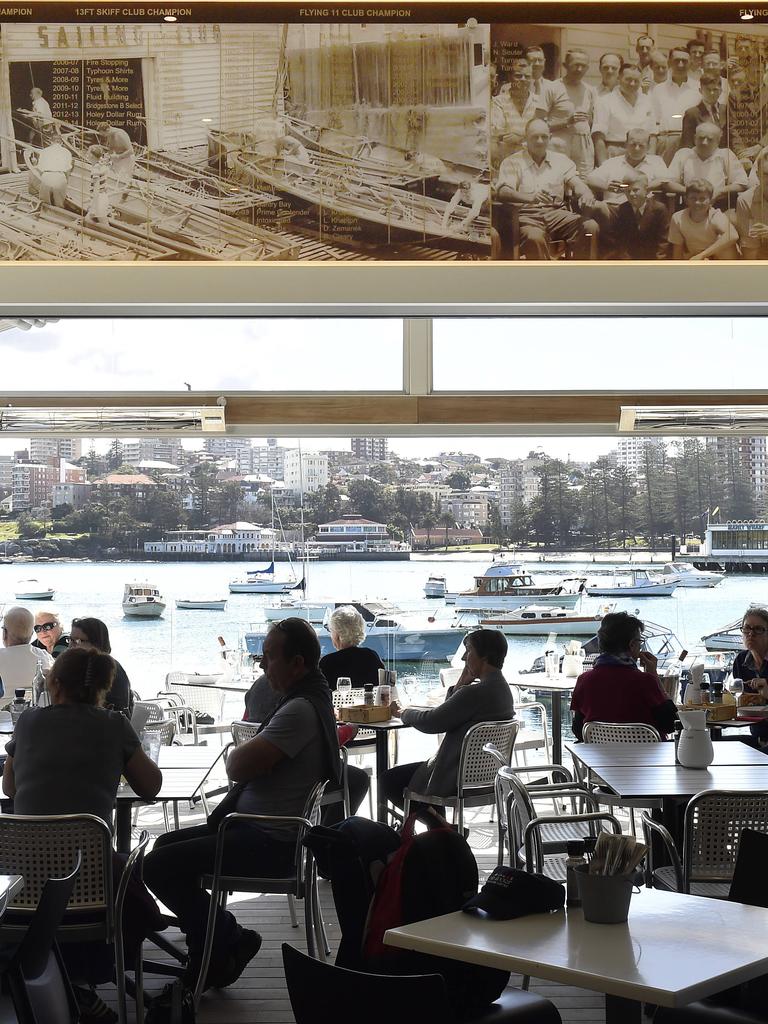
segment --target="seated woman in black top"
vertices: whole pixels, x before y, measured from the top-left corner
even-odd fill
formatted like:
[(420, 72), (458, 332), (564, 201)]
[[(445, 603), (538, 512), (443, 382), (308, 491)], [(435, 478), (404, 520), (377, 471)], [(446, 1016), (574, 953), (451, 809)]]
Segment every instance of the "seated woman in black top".
[[(6, 747), (7, 755), (3, 775), (3, 791), (14, 800), (14, 813), (24, 815), (92, 814), (111, 824), (121, 774), (142, 799), (152, 800), (163, 784), (159, 768), (145, 755), (131, 724), (123, 715), (102, 706), (105, 695), (114, 682), (115, 664), (112, 658), (91, 648), (77, 647), (63, 652), (51, 667), (47, 684), (51, 706), (26, 709), (17, 722), (13, 737)], [(82, 1024), (106, 1024), (117, 1019), (91, 987), (111, 979), (114, 965), (111, 948), (102, 942), (72, 943), (63, 946), (70, 976), (75, 983)], [(135, 956), (146, 936), (164, 925), (161, 915), (137, 879), (130, 889), (122, 928), (127, 956)], [(122, 871), (122, 863), (115, 853), (115, 887)]]
[[(71, 647), (86, 646), (105, 654), (111, 654), (111, 647), (108, 629), (104, 621), (91, 617), (73, 619), (70, 634), (70, 643)], [(130, 718), (133, 708), (133, 699), (128, 677), (123, 666), (114, 658), (115, 674), (112, 686), (104, 699), (104, 706), (109, 709), (121, 712)]]
[[(750, 606), (743, 617), (741, 629), (745, 649), (741, 650), (736, 656), (732, 668), (733, 676), (744, 681), (744, 692), (761, 693), (763, 704), (768, 703), (768, 609), (758, 606)], [(750, 732), (761, 748), (768, 746), (768, 721), (763, 721), (750, 727)]]
[(335, 650), (321, 659), (319, 665), (329, 684), (331, 690), (335, 690), (338, 678), (349, 677), (353, 687), (359, 687), (369, 683), (378, 683), (378, 670), (385, 667), (379, 655), (370, 649), (358, 646), (365, 639), (365, 623), (360, 613), (353, 606), (343, 606), (334, 610), (328, 621), (328, 627)]

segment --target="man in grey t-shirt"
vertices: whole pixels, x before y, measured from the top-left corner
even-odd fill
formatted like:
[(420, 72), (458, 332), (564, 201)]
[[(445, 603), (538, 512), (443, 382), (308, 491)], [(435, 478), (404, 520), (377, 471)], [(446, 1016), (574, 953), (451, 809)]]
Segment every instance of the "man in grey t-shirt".
[[(308, 794), (319, 781), (330, 779), (332, 787), (339, 784), (339, 754), (330, 690), (319, 668), (320, 646), (313, 628), (303, 619), (289, 618), (272, 626), (264, 642), (261, 666), (273, 690), (282, 697), (276, 711), (263, 722), (259, 735), (232, 750), (227, 763), (228, 776), (237, 786), (204, 825), (162, 835), (145, 861), (144, 880), (149, 887), (177, 917), (188, 941), (190, 983), (197, 982), (211, 897), (201, 886), (201, 876), (212, 873), (222, 806), (228, 811), (285, 816), (301, 816)], [(278, 877), (292, 873), (295, 842), (295, 829), (275, 823), (230, 827), (226, 833), (222, 871), (231, 875)], [(212, 958), (207, 975), (207, 986), (224, 987), (235, 982), (261, 945), (259, 933), (239, 928), (232, 913), (217, 911)]]

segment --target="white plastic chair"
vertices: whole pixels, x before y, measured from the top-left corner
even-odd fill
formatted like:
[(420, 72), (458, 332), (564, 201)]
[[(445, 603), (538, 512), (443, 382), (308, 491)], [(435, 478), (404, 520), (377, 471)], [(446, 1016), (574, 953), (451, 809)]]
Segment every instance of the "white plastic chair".
[[(504, 764), (510, 764), (519, 724), (516, 720), (477, 723), (469, 728), (463, 739), (457, 772), (456, 795), (448, 796), (416, 792), (410, 789), (404, 790), (404, 818), (409, 817), (411, 801), (453, 808), (455, 821), (461, 835), (464, 828), (464, 811), (466, 807), (481, 807), (495, 804), (494, 789), (499, 760), (503, 760)], [(492, 746), (494, 751), (487, 750), (487, 746)]]
[[(614, 723), (598, 721), (584, 723), (582, 735), (584, 743), (661, 743), (661, 735), (654, 727), (644, 723)], [(647, 810), (661, 808), (661, 801), (638, 798), (620, 798), (605, 792), (593, 778), (593, 773), (588, 773), (586, 783), (603, 805), (626, 808), (629, 812), (631, 834), (636, 836), (636, 827), (634, 815), (634, 809)], [(577, 766), (577, 774), (581, 774)], [(579, 763), (574, 759), (575, 766)]]

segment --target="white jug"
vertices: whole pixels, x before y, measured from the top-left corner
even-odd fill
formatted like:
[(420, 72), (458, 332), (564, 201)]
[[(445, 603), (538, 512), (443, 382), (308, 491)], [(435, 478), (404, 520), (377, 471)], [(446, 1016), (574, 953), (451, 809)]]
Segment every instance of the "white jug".
[(679, 742), (677, 756), (680, 763), (684, 767), (702, 769), (707, 767), (714, 761), (714, 753), (712, 741), (706, 723), (707, 712), (703, 710), (679, 710), (679, 716), (683, 729)]
[(584, 660), (585, 657), (583, 651), (577, 654), (566, 654), (563, 656), (561, 670), (564, 677), (571, 678), (578, 677), (583, 672)]

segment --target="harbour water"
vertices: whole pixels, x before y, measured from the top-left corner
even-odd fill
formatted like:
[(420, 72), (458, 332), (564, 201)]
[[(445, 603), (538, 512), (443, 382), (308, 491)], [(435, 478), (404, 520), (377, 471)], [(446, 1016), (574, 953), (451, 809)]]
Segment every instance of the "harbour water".
[[(54, 606), (67, 627), (73, 616), (95, 615), (109, 626), (114, 655), (124, 666), (135, 689), (144, 696), (154, 695), (162, 685), (165, 674), (173, 669), (192, 672), (220, 671), (222, 665), (217, 637), (222, 636), (229, 647), (241, 646), (244, 633), (263, 618), (261, 608), (277, 599), (266, 595), (228, 595), (227, 581), (243, 574), (245, 565), (228, 563), (74, 563), (0, 564), (0, 607), (23, 603), (33, 611)], [(454, 618), (453, 607), (423, 597), (424, 582), (432, 571), (446, 575), (449, 591), (468, 589), (475, 573), (482, 574), (489, 563), (488, 556), (465, 555), (439, 559), (413, 560), (409, 562), (317, 562), (309, 565), (307, 597), (311, 601), (387, 600), (406, 610), (446, 623)], [(768, 580), (759, 576), (732, 576), (715, 589), (682, 589), (669, 597), (631, 598), (617, 602), (617, 607), (671, 628), (688, 650), (696, 646), (702, 636), (735, 620), (750, 603), (768, 603)], [(162, 619), (142, 621), (123, 618), (121, 603), (125, 583), (146, 581), (157, 584), (168, 604)], [(509, 666), (525, 669), (543, 649), (544, 638), (510, 638)], [(17, 581), (33, 578), (57, 590), (54, 602), (15, 602), (14, 594)], [(174, 603), (176, 598), (227, 598), (226, 611), (178, 611)], [(401, 675), (407, 671), (436, 680), (439, 665), (409, 666), (400, 662), (396, 667)], [(606, 603), (605, 599), (583, 598), (583, 609), (593, 612)], [(566, 576), (575, 566), (560, 562), (557, 567)], [(541, 582), (552, 584), (554, 577), (549, 573), (540, 577)], [(277, 565), (278, 574), (288, 571), (287, 565)], [(537, 565), (528, 566), (536, 581)]]

